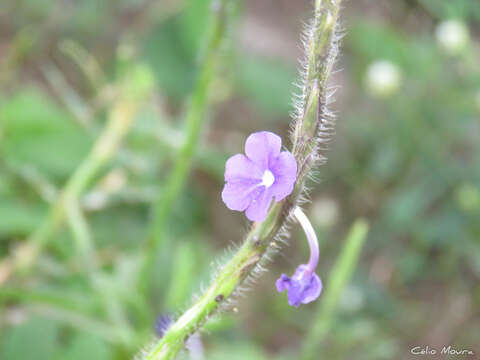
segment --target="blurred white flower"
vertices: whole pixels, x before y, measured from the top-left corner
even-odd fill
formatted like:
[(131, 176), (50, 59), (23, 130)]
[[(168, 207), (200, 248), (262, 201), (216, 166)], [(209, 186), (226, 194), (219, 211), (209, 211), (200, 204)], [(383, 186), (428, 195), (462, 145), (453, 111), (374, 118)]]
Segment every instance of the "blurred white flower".
[(397, 91), (401, 83), (401, 72), (397, 65), (385, 60), (374, 61), (368, 68), (365, 77), (365, 85), (367, 89), (373, 96), (384, 97), (388, 97)]
[(468, 44), (469, 40), (469, 34), (468, 29), (464, 22), (457, 20), (448, 20), (439, 24), (436, 29), (436, 35), (437, 41), (441, 48), (446, 52), (453, 55), (459, 53), (465, 49)]
[(312, 208), (312, 218), (314, 223), (319, 226), (327, 227), (331, 226), (335, 224), (338, 218), (339, 214), (339, 207), (336, 201), (332, 199), (328, 198), (322, 198), (313, 201)]

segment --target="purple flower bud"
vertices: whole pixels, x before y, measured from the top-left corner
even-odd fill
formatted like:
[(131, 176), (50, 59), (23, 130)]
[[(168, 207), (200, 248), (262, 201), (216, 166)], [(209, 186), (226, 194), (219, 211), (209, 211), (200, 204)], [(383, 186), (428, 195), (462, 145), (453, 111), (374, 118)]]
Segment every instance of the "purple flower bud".
[(313, 228), (305, 214), (297, 207), (294, 212), (294, 214), (304, 230), (305, 231), (311, 252), (308, 264), (303, 264), (299, 265), (295, 273), (291, 278), (284, 274), (276, 281), (277, 291), (282, 292), (287, 289), (289, 305), (297, 307), (301, 304), (306, 304), (315, 300), (319, 297), (322, 289), (322, 283), (319, 277), (314, 271), (318, 263), (319, 253), (318, 241)]
[(297, 165), (294, 156), (288, 151), (281, 152), (281, 138), (273, 133), (265, 131), (251, 134), (246, 140), (245, 149), (246, 156), (242, 154), (238, 154), (231, 157), (226, 161), (225, 178), (226, 183), (222, 192), (222, 200), (229, 209), (237, 211), (246, 211), (247, 218), (252, 221), (261, 221), (265, 220), (272, 198), (277, 202), (282, 200), (292, 192), (296, 181)]
[(154, 326), (155, 332), (158, 336), (158, 337), (162, 338), (166, 332), (174, 322), (174, 320), (172, 316), (168, 314), (163, 314), (159, 316), (158, 316), (155, 322)]

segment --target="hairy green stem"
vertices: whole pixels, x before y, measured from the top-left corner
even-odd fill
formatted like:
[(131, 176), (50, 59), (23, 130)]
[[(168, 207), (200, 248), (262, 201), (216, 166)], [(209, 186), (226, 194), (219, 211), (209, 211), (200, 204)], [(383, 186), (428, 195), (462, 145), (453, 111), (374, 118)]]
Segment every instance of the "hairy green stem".
[(328, 103), (330, 94), (328, 88), (328, 82), (338, 51), (338, 17), (341, 0), (315, 0), (314, 18), (310, 28), (306, 32), (304, 40), (306, 51), (305, 67), (303, 77), (303, 87), (300, 96), (300, 103), (297, 107), (297, 119), (293, 133), (293, 151), (296, 157), (302, 159), (306, 168), (306, 174), (316, 161), (312, 161), (308, 159), (309, 154), (316, 154), (320, 144), (329, 135), (333, 125), (333, 114), (328, 111)]
[(287, 199), (272, 206), (265, 221), (261, 223), (254, 223), (243, 244), (229, 261), (219, 269), (218, 273), (205, 292), (169, 329), (159, 341), (141, 355), (142, 360), (163, 360), (175, 358), (189, 336), (198, 331), (212, 313), (218, 310), (221, 304), (225, 303), (244, 279), (251, 274), (270, 248), (275, 247), (274, 239), (286, 224), (292, 210), (296, 207), (304, 188), (305, 179), (319, 158), (317, 154), (318, 147), (317, 143), (322, 140), (323, 132), (330, 125), (331, 117), (327, 110), (328, 96), (327, 80), (331, 72), (337, 51), (337, 41), (335, 34), (340, 4), (340, 0), (316, 1), (314, 21), (311, 26), (311, 31), (307, 33), (306, 48), (307, 57), (303, 91), (298, 106), (296, 124), (293, 133), (294, 154), (299, 165), (297, 181), (294, 191)]
[(225, 37), (228, 14), (231, 10), (231, 0), (214, 0), (211, 4), (213, 20), (211, 28), (209, 32), (204, 56), (201, 62), (199, 75), (185, 116), (186, 135), (183, 144), (179, 150), (172, 170), (166, 180), (165, 185), (155, 202), (153, 208), (152, 228), (146, 244), (143, 264), (141, 270), (141, 290), (146, 292), (150, 283), (150, 278), (153, 274), (152, 267), (159, 249), (165, 240), (165, 229), (174, 204), (186, 181), (205, 120), (211, 83), (217, 68), (219, 55), (221, 49), (222, 41)]
[(200, 299), (175, 322), (160, 341), (149, 351), (144, 356), (145, 360), (173, 359), (182, 347), (185, 340), (198, 329), (215, 310), (232, 294), (239, 283), (244, 280), (263, 257), (270, 243), (273, 239), (287, 215), (284, 211), (287, 203), (278, 203), (271, 209), (267, 218), (264, 222), (254, 224), (244, 243), (230, 261), (225, 264), (219, 271), (218, 275)]
[(328, 279), (327, 284), (316, 314), (313, 321), (313, 325), (304, 342), (300, 360), (311, 360), (315, 359), (319, 345), (327, 333), (334, 315), (336, 306), (344, 288), (348, 283), (352, 275), (368, 232), (368, 223), (364, 220), (360, 219), (353, 224), (347, 237), (338, 259), (335, 264)]

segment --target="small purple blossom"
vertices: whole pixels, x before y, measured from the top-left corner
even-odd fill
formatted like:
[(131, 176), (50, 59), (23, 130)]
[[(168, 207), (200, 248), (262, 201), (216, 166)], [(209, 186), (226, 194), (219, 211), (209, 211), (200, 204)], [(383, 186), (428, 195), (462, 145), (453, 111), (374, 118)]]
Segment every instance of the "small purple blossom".
[(252, 221), (261, 221), (265, 220), (272, 198), (277, 202), (282, 200), (292, 192), (296, 181), (297, 165), (295, 158), (289, 151), (281, 151), (281, 137), (271, 132), (264, 131), (251, 134), (247, 139), (245, 145), (245, 155), (238, 154), (231, 157), (226, 161), (225, 178), (226, 183), (222, 192), (222, 200), (229, 209), (237, 211), (246, 211), (247, 218)]
[(174, 318), (170, 315), (168, 314), (163, 314), (159, 316), (158, 316), (156, 320), (154, 326), (155, 332), (161, 339), (167, 331), (174, 322)]
[(297, 307), (301, 304), (307, 304), (317, 299), (321, 293), (322, 287), (322, 283), (319, 277), (314, 271), (318, 263), (319, 253), (318, 241), (313, 228), (305, 214), (297, 207), (294, 212), (294, 214), (304, 230), (308, 240), (311, 253), (310, 258), (308, 263), (299, 265), (295, 273), (291, 278), (284, 274), (276, 281), (277, 290), (280, 292), (287, 290), (289, 305)]
[(277, 290), (280, 292), (287, 290), (288, 294), (288, 299), (289, 305), (297, 307), (301, 304), (306, 304), (317, 299), (321, 292), (322, 288), (322, 283), (316, 272), (310, 272), (306, 264), (301, 264), (297, 269), (295, 273), (291, 278), (284, 274), (276, 281)]

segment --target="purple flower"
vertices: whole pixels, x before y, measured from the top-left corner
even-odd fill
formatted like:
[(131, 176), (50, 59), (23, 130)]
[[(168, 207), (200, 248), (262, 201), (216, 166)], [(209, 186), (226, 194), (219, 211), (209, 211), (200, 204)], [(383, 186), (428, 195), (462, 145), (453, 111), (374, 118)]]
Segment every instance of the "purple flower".
[(303, 264), (299, 265), (295, 273), (291, 278), (284, 274), (276, 281), (277, 290), (280, 292), (287, 290), (289, 305), (297, 307), (301, 304), (306, 304), (317, 299), (321, 292), (322, 288), (322, 283), (319, 277), (314, 271), (318, 263), (319, 253), (318, 241), (313, 228), (305, 214), (297, 207), (294, 212), (294, 214), (306, 233), (311, 253), (308, 264)]
[(297, 165), (294, 156), (288, 151), (281, 151), (281, 138), (273, 133), (265, 131), (251, 134), (247, 139), (245, 145), (245, 155), (238, 154), (231, 157), (226, 161), (225, 179), (226, 183), (222, 192), (222, 200), (229, 209), (237, 211), (246, 211), (247, 218), (252, 221), (261, 221), (265, 220), (272, 198), (276, 201), (280, 201), (290, 194), (293, 190), (296, 179)]
[(288, 299), (289, 305), (297, 307), (301, 304), (306, 304), (317, 299), (321, 292), (322, 288), (322, 282), (316, 273), (309, 271), (308, 265), (302, 264), (297, 269), (295, 273), (291, 278), (284, 274), (276, 281), (277, 290), (280, 292), (287, 290), (288, 294)]
[(158, 316), (155, 322), (154, 326), (155, 332), (160, 338), (164, 336), (164, 335), (170, 327), (174, 322), (174, 318), (171, 315), (167, 314), (163, 314), (159, 316)]

